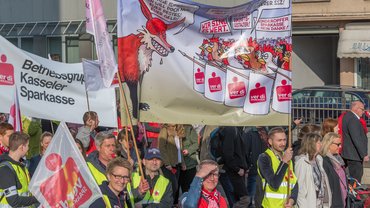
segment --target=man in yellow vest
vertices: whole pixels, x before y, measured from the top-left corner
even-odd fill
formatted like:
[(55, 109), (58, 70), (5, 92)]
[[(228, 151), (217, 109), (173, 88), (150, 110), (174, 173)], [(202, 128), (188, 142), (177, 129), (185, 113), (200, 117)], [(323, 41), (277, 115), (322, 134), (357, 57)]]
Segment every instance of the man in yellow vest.
[(263, 194), (262, 207), (267, 208), (283, 208), (281, 207), (291, 208), (296, 202), (298, 194), (298, 188), (297, 179), (293, 171), (292, 158), (293, 153), (292, 148), (289, 148), (284, 152), (286, 145), (287, 139), (284, 128), (277, 127), (270, 130), (268, 136), (268, 142), (270, 147), (263, 153), (259, 157), (257, 162), (259, 175), (262, 181), (262, 190)]
[(23, 163), (21, 162), (22, 158), (26, 155), (29, 148), (29, 141), (30, 137), (26, 134), (18, 132), (15, 132), (10, 136), (9, 141), (9, 154), (4, 154), (0, 156), (0, 207), (24, 207), (39, 204), (36, 198), (30, 195), (28, 188), (30, 177), (27, 169)]
[(87, 159), (87, 164), (92, 174), (96, 181), (99, 186), (101, 185), (103, 181), (107, 181), (106, 172), (106, 168), (108, 163), (114, 158), (115, 154), (115, 136), (112, 134), (108, 134), (103, 132), (99, 132), (95, 137), (95, 142), (97, 149), (97, 151), (92, 152)]
[[(143, 208), (167, 208), (172, 207), (174, 199), (173, 198), (172, 186), (170, 180), (164, 177), (160, 169), (162, 161), (161, 155), (159, 149), (155, 148), (151, 148), (147, 150), (147, 151), (143, 160), (145, 179), (144, 184), (149, 183), (149, 189), (143, 194), (139, 194), (138, 199)], [(141, 177), (138, 172), (134, 172), (132, 176), (132, 183), (135, 193), (141, 193), (135, 190), (139, 188)]]

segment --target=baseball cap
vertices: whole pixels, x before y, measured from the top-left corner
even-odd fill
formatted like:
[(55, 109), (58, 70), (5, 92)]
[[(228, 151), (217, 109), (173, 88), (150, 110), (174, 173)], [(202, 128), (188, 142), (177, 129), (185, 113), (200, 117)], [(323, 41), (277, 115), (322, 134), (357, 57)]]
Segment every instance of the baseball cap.
[(160, 155), (160, 150), (156, 148), (149, 148), (146, 153), (144, 159), (150, 160), (151, 159), (156, 158), (162, 160), (161, 153)]

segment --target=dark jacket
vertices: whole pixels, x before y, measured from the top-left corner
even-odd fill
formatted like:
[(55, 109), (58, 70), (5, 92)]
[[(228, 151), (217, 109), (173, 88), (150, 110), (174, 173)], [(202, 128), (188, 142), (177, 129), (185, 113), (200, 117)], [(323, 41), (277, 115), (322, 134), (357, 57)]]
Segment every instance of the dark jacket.
[(221, 133), (224, 138), (222, 153), (222, 158), (224, 162), (224, 169), (231, 172), (238, 173), (240, 169), (242, 169), (247, 170), (248, 166), (247, 165), (245, 154), (246, 155), (243, 142), (241, 136), (242, 132), (243, 132), (241, 128), (239, 127), (233, 127), (227, 126), (229, 127), (224, 127)]
[(30, 161), (29, 170), (30, 176), (32, 177), (42, 157), (41, 154), (39, 154), (37, 155), (32, 157), (29, 161)]
[[(125, 191), (125, 190), (118, 194), (120, 195), (118, 196), (117, 197), (109, 187), (109, 183), (106, 181), (104, 181), (99, 187), (103, 195), (105, 195), (108, 197), (111, 207), (114, 208), (116, 207), (125, 208), (125, 203), (127, 206), (127, 208), (132, 208), (128, 194)], [(104, 200), (101, 198), (97, 200), (89, 207), (91, 208), (106, 207)]]
[(267, 147), (267, 144), (261, 139), (257, 129), (253, 128), (248, 131), (244, 133), (243, 134), (242, 136), (245, 147), (247, 164), (249, 168), (249, 172), (248, 173), (252, 175), (257, 175), (257, 161), (260, 154), (266, 151)]
[(350, 111), (346, 113), (343, 117), (342, 124), (343, 148), (342, 152), (342, 156), (344, 159), (358, 161), (362, 161), (364, 157), (368, 154), (368, 147), (368, 140), (366, 135), (363, 129), (363, 127), (360, 121), (354, 113)]
[[(8, 189), (14, 187), (18, 190), (22, 187), (22, 186), (17, 176), (15, 171), (10, 169), (8, 166), (4, 165), (3, 164), (0, 168), (0, 189), (5, 190), (3, 189)], [(10, 194), (10, 196), (5, 196), (10, 206), (15, 207), (30, 206), (34, 204), (38, 204), (38, 203), (37, 199), (33, 196), (20, 196), (17, 194)], [(12, 159), (8, 154), (4, 154), (0, 156), (0, 163), (6, 161), (7, 161), (18, 166), (18, 167), (24, 171), (26, 169), (25, 165)]]
[(323, 167), (327, 175), (329, 182), (330, 188), (332, 192), (332, 199), (331, 208), (342, 208), (344, 207), (341, 193), (340, 179), (333, 166), (331, 161), (329, 157), (325, 156), (324, 158), (323, 156)]

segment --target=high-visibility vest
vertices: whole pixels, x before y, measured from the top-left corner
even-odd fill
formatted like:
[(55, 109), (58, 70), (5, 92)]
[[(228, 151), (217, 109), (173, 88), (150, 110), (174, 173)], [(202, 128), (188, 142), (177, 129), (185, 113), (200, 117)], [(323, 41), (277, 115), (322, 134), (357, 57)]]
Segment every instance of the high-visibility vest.
[[(131, 205), (131, 207), (135, 207), (134, 197), (131, 191), (131, 186), (129, 182), (127, 185), (127, 189), (128, 195)], [(107, 195), (103, 195), (103, 199), (106, 205), (106, 208), (110, 208), (112, 207), (110, 203), (109, 199)], [(124, 203), (124, 208), (128, 208), (127, 204), (126, 203), (125, 201)]]
[(95, 180), (99, 186), (104, 182), (102, 181), (107, 181), (107, 177), (106, 177), (105, 173), (100, 172), (91, 162), (87, 162), (87, 164)]
[[(23, 168), (18, 166), (19, 165), (14, 164), (9, 161), (5, 161), (7, 162), (3, 162), (0, 164), (0, 168), (4, 168), (4, 166), (8, 166), (16, 175), (16, 176), (21, 184), (21, 188), (16, 190), (18, 195), (21, 196), (31, 196), (31, 195), (28, 189), (28, 185), (30, 181), (30, 176), (28, 171), (27, 168)], [(0, 207), (11, 207), (7, 201), (7, 200), (4, 194), (4, 190), (2, 189), (0, 189), (0, 196), (1, 200), (0, 203)]]
[[(154, 187), (152, 191), (148, 190), (145, 195), (141, 202), (141, 204), (147, 204), (160, 203), (161, 200), (165, 192), (167, 187), (169, 184), (169, 180), (163, 176), (159, 174), (159, 178), (158, 178)], [(141, 179), (140, 175), (136, 172), (134, 172), (132, 176), (133, 178), (132, 184), (134, 189), (136, 189), (139, 185)]]
[[(263, 178), (258, 169), (258, 172), (262, 180), (262, 186), (265, 187), (265, 194), (263, 198), (262, 205), (265, 208), (280, 208), (284, 207), (284, 204), (287, 200), (287, 194), (291, 195), (291, 191), (297, 182), (297, 179), (292, 169), (293, 167), (292, 161), (289, 162), (290, 170), (290, 178), (289, 182), (290, 188), (288, 194), (288, 172), (287, 170), (285, 174), (282, 182), (278, 189), (273, 189), (269, 184), (265, 184), (266, 180)], [(274, 173), (276, 173), (281, 161), (280, 161), (274, 153), (269, 149), (268, 149), (264, 152), (270, 157), (272, 166)]]

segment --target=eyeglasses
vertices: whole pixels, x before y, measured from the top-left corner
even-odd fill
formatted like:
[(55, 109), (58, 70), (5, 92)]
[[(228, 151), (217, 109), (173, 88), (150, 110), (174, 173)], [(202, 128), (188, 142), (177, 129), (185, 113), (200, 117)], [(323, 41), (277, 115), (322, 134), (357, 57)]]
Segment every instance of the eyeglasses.
[(339, 147), (343, 144), (341, 143), (333, 143), (335, 142), (331, 143), (334, 144), (338, 146)]
[(110, 174), (117, 180), (124, 180), (128, 181), (126, 180), (130, 181), (131, 180), (129, 176), (126, 176), (116, 175), (112, 173)]
[(209, 173), (211, 174), (207, 175), (206, 179), (207, 177), (207, 179), (212, 177), (213, 175), (213, 178), (217, 178), (218, 179), (220, 175), (219, 173)]

